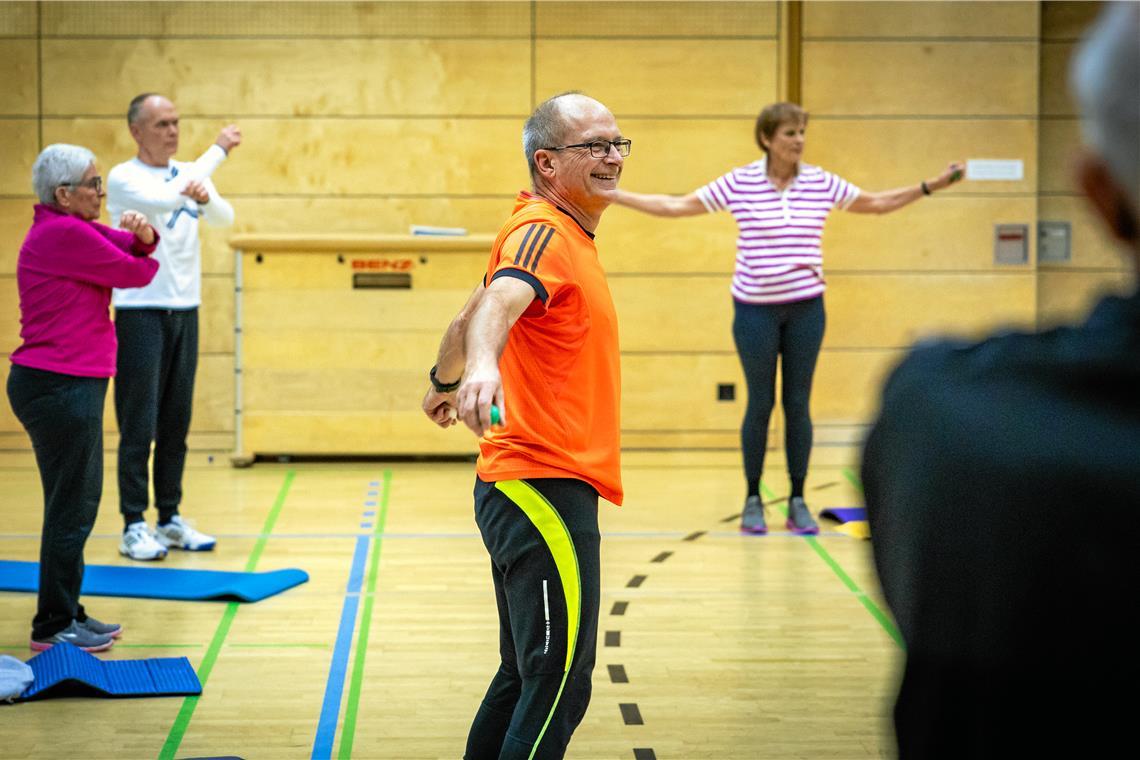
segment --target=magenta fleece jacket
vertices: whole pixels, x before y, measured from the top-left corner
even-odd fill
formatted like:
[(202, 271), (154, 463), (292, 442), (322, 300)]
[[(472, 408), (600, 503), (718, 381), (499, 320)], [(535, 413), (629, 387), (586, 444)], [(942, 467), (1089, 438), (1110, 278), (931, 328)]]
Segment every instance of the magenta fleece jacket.
[(31, 368), (82, 377), (111, 377), (115, 375), (117, 342), (109, 311), (112, 288), (140, 287), (152, 281), (160, 264), (149, 257), (157, 243), (145, 246), (134, 234), (66, 214), (52, 206), (37, 204), (34, 209), (34, 221), (18, 254), (17, 277), (21, 316), (21, 345), (9, 356), (12, 363)]

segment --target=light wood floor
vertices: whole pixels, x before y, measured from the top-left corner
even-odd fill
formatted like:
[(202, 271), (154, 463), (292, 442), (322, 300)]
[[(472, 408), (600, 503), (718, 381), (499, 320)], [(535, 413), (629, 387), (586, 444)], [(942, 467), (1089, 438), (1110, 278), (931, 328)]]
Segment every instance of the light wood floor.
[[(461, 756), (468, 723), (496, 666), (497, 625), (485, 551), (474, 527), (471, 504), (472, 465), (459, 463), (263, 464), (242, 471), (195, 456), (187, 474), (184, 514), (220, 539), (215, 553), (172, 553), (163, 566), (238, 570), (301, 567), (311, 582), (256, 604), (196, 603), (102, 597), (83, 599), (93, 617), (122, 622), (127, 630), (108, 658), (187, 656), (206, 685), (201, 699), (57, 699), (0, 707), (0, 755), (6, 758), (131, 758), (174, 757), (455, 759)], [(745, 538), (735, 530), (743, 490), (735, 453), (688, 455), (630, 453), (625, 457), (626, 507), (603, 504), (602, 606), (593, 700), (567, 756), (581, 760), (620, 758), (698, 759), (859, 758), (892, 756), (888, 706), (900, 652), (878, 591), (867, 544), (836, 531), (829, 522), (816, 540), (784, 533), (778, 505), (769, 510), (772, 534)], [(0, 559), (36, 559), (42, 498), (34, 467), (4, 467)], [(807, 494), (812, 509), (861, 504), (849, 452), (816, 454)], [(0, 593), (0, 652), (25, 659), (34, 595)], [(86, 551), (88, 564), (125, 564), (117, 552), (119, 521), (113, 470), (108, 469), (101, 515)], [(371, 550), (355, 562), (360, 594), (348, 594), (358, 541)], [(775, 460), (768, 481), (781, 497), (786, 485)], [(356, 612), (355, 629), (338, 633), (346, 613)], [(626, 724), (635, 709), (643, 722)]]

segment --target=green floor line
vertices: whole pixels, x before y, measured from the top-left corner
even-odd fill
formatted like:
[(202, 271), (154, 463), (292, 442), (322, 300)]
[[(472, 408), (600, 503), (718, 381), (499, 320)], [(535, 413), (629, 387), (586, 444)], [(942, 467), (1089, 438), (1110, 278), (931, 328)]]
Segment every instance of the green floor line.
[[(241, 605), (237, 602), (229, 602), (198, 670), (198, 677), (204, 689), (238, 609)], [(163, 745), (159, 755), (159, 760), (173, 760), (183, 739), (200, 698), (195, 696), (185, 699)], [(295, 475), (295, 470), (288, 470), (277, 497), (261, 531), (262, 536), (256, 543), (245, 568), (245, 572), (253, 572), (282, 509)]]
[(392, 470), (385, 470), (383, 474), (383, 485), (379, 515), (374, 527), (372, 552), (366, 589), (366, 594), (361, 615), (350, 687), (345, 710), (345, 714), (338, 751), (338, 760), (348, 760), (351, 756), (354, 739), (360, 697), (364, 674), (365, 657), (369, 638), (373, 604), (382, 546), (382, 535), (385, 526), (389, 505), (392, 475)]
[(858, 476), (849, 468), (843, 468), (841, 472), (846, 479), (858, 490), (862, 493), (863, 491), (863, 486)]
[[(841, 581), (859, 600), (864, 607), (881, 626), (885, 631), (901, 648), (903, 644), (901, 635), (889, 616), (881, 610), (878, 606), (854, 581), (814, 536), (803, 536), (816, 553), (832, 570)], [(770, 500), (775, 499), (775, 494), (763, 484), (762, 489), (766, 498)], [(777, 508), (782, 511), (786, 519), (786, 508), (779, 504)]]
[(173, 643), (169, 644), (153, 643), (123, 643), (120, 641), (114, 645), (115, 650), (124, 649), (165, 649), (188, 648), (202, 648), (204, 645), (200, 643), (185, 643), (181, 644)]
[(332, 646), (327, 643), (232, 643), (225, 645), (229, 648), (263, 648), (267, 649), (282, 648), (302, 648), (327, 649)]

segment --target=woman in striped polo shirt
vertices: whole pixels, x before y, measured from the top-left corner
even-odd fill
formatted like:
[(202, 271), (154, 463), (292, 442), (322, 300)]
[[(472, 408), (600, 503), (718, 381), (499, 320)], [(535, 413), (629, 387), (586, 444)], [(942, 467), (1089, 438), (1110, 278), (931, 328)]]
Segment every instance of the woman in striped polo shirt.
[(803, 491), (812, 444), (812, 426), (809, 410), (810, 389), (825, 326), (821, 240), (826, 215), (836, 206), (855, 213), (885, 214), (948, 186), (962, 177), (962, 164), (952, 163), (938, 176), (915, 185), (879, 192), (868, 192), (818, 167), (801, 163), (809, 114), (794, 103), (775, 103), (762, 109), (755, 126), (756, 141), (766, 155), (750, 164), (735, 169), (685, 196), (642, 194), (615, 189), (613, 202), (658, 216), (677, 217), (728, 210), (738, 224), (737, 254), (731, 288), (735, 310), (733, 335), (746, 378), (749, 398), (741, 432), (747, 491), (740, 530), (758, 535), (768, 532), (759, 491), (769, 418), (774, 403), (777, 357), (782, 355), (782, 404), (786, 419), (785, 446), (791, 486), (786, 529), (798, 534), (818, 534), (818, 527), (804, 500)]

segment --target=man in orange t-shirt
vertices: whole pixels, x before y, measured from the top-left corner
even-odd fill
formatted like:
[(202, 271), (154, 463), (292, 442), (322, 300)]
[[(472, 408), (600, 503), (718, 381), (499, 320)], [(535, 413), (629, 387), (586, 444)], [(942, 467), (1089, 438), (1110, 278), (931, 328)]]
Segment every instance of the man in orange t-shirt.
[[(601, 103), (578, 93), (566, 93), (543, 102), (525, 123), (523, 139), (534, 191), (519, 193), (513, 213), (496, 238), (484, 279), (445, 333), (422, 409), (442, 428), (461, 420), (481, 438), (474, 497), (476, 520), (489, 553), (499, 613), (501, 663), (476, 716), (467, 741), (465, 760), (512, 758), (560, 758), (588, 706), (595, 655), (600, 594), (598, 496), (621, 505), (619, 429), (620, 371), (616, 313), (594, 242), (594, 231), (618, 181), (631, 143), (622, 138), (613, 115)], [(500, 410), (500, 425), (491, 425), (491, 405)]]

